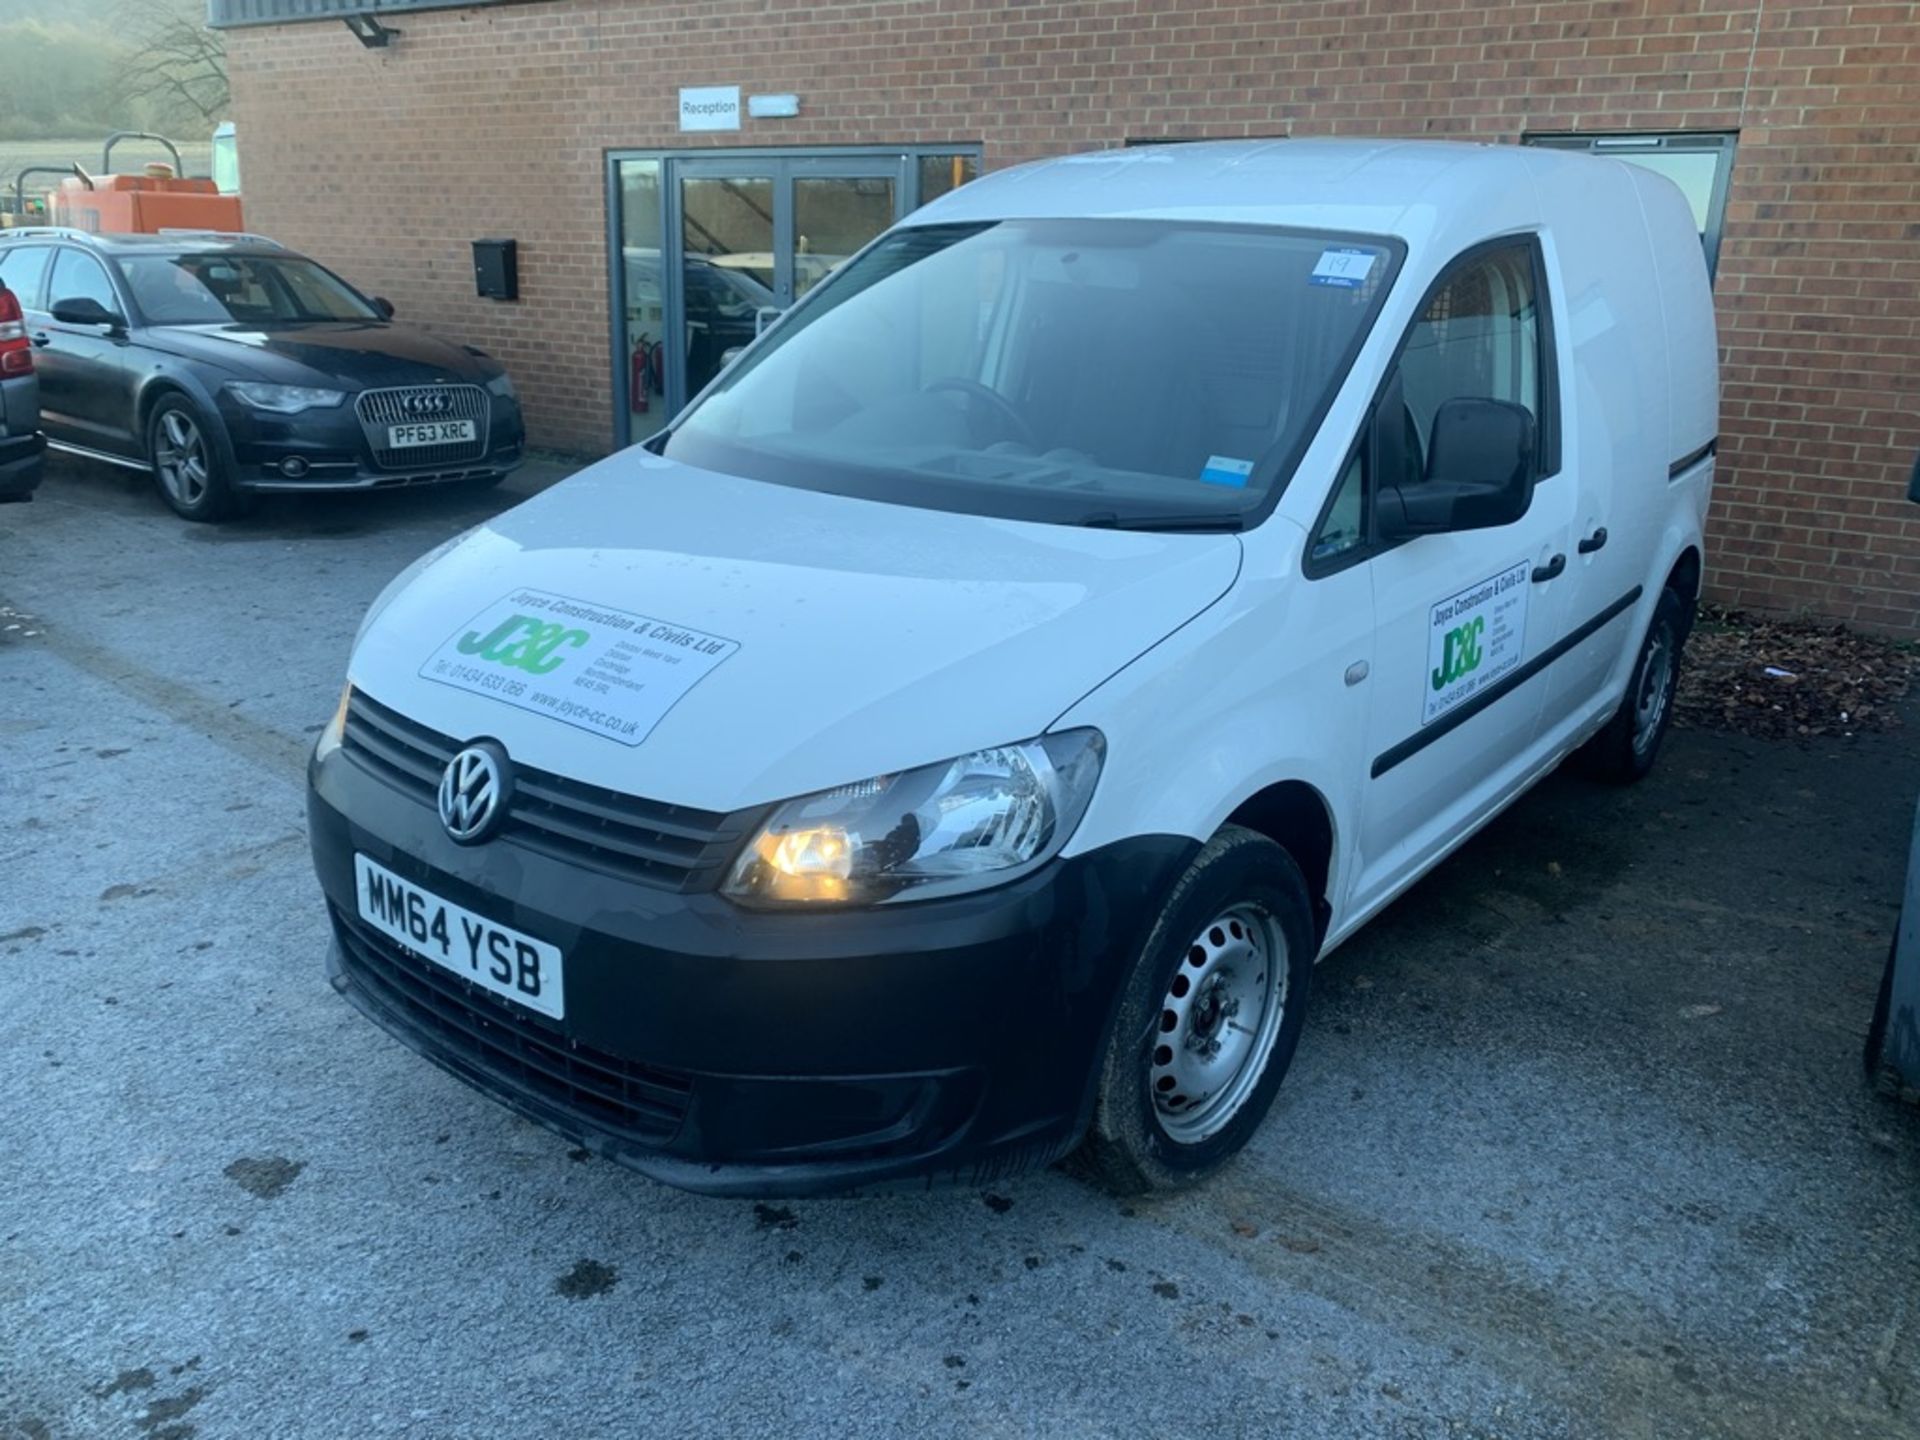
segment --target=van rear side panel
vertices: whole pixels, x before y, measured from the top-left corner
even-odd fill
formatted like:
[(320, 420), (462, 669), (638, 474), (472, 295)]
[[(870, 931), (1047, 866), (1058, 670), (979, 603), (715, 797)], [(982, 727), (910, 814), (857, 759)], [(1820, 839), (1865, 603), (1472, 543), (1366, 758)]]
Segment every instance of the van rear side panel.
[(1561, 290), (1556, 325), (1562, 357), (1563, 459), (1583, 493), (1581, 520), (1607, 524), (1616, 540), (1631, 540), (1623, 528), (1650, 524), (1668, 473), (1669, 408), (1668, 359), (1656, 282), (1656, 260), (1642, 225), (1634, 172), (1623, 163), (1542, 150), (1529, 154)]
[(1696, 457), (1718, 438), (1719, 392), (1716, 331), (1710, 280), (1692, 212), (1676, 187), (1650, 174), (1635, 175), (1646, 230), (1654, 254), (1668, 354), (1670, 400), (1667, 457), (1670, 464)]

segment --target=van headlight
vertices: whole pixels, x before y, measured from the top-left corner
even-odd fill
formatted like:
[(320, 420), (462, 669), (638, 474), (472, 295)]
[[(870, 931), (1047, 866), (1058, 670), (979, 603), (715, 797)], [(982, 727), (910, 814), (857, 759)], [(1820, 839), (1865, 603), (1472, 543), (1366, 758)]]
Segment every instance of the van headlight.
[(1006, 883), (1052, 859), (1069, 839), (1090, 801), (1104, 759), (1104, 740), (1097, 730), (1081, 729), (978, 751), (948, 762), (887, 775), (783, 803), (742, 851), (722, 891), (732, 899), (754, 905), (858, 905), (956, 894)]
[(343, 741), (344, 731), (353, 690), (352, 684), (348, 683), (343, 687), (335, 712), (323, 728), (317, 741), (314, 757), (315, 762), (324, 760), (340, 748)]

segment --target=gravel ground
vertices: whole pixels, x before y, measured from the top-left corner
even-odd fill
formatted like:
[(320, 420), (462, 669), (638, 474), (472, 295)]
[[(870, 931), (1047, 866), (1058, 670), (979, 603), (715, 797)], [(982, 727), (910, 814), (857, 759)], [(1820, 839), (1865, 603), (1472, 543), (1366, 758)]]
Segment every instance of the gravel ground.
[(228, 529), (179, 524), (132, 477), (59, 462), (34, 504), (0, 510), (0, 1439), (565, 1435), (760, 1436), (1879, 1437), (1920, 1435), (1920, 1118), (1864, 1091), (1858, 1052), (1891, 926), (1920, 766), (1915, 730), (1802, 743), (1682, 731), (1648, 784), (1621, 792), (1553, 776), (1323, 966), (1295, 1071), (1251, 1152), (1208, 1188), (1174, 1199), (1120, 1204), (1054, 1172), (983, 1191), (775, 1205), (695, 1199), (570, 1152), (379, 1035), (322, 982), (323, 917), (304, 848), (301, 769), (363, 606), (408, 558), (559, 473), (536, 465), (494, 497), (421, 494), (274, 503)]
[(1722, 729), (1765, 739), (1845, 736), (1899, 728), (1904, 700), (1920, 672), (1920, 647), (1909, 641), (1894, 641), (1821, 622), (1763, 617), (1704, 606), (1689, 642), (1676, 699), (1676, 722), (1682, 726)]

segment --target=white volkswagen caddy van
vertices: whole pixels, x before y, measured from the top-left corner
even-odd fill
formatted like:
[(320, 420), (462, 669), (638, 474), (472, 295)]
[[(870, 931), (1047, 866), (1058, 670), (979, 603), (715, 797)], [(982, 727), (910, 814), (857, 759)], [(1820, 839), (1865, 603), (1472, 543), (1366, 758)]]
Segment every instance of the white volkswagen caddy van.
[(1090, 1170), (1120, 1190), (1183, 1184), (1235, 1153), (1268, 1111), (1301, 1034), (1313, 964), (1570, 753), (1625, 780), (1653, 764), (1697, 594), (1716, 435), (1716, 352), (1708, 280), (1689, 208), (1670, 182), (1617, 162), (1537, 148), (1300, 141), (1138, 149), (1061, 159), (990, 175), (923, 208), (845, 265), (736, 360), (663, 434), (584, 471), (417, 562), (371, 608), (311, 768), (311, 842), (333, 925), (332, 984), (406, 1044), (527, 1116), (653, 1177), (708, 1192), (794, 1194), (941, 1177), (979, 1183), (1083, 1148)]

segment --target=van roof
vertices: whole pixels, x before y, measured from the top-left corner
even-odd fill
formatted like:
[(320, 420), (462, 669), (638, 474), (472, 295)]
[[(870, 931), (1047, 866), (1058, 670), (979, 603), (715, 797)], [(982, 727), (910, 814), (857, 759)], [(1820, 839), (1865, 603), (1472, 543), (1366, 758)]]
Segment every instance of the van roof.
[(1439, 205), (1465, 215), (1532, 182), (1549, 167), (1619, 163), (1573, 152), (1513, 145), (1399, 140), (1290, 139), (1253, 141), (1216, 141), (1131, 147), (1066, 156), (990, 173), (942, 197), (913, 218), (915, 223), (1049, 217), (1149, 218), (1227, 221), (1408, 236), (1412, 210)]

